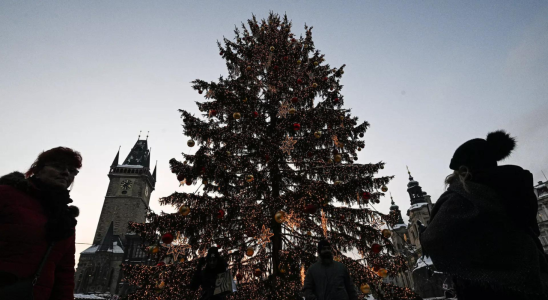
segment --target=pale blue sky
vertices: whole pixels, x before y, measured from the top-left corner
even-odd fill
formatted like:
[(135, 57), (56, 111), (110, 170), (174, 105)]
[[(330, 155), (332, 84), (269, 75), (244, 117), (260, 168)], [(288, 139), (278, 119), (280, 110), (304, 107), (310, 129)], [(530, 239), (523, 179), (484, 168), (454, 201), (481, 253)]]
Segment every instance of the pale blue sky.
[[(107, 172), (120, 144), (124, 159), (137, 138), (139, 130), (150, 131), (149, 144), (152, 148), (152, 160), (158, 160), (158, 183), (151, 202), (153, 210), (161, 210), (156, 199), (182, 189), (169, 171), (168, 160), (188, 150), (177, 108), (198, 112), (194, 104), (201, 97), (189, 87), (192, 79), (214, 80), (227, 71), (215, 43), (224, 36), (232, 38), (234, 25), (251, 18), (252, 13), (263, 19), (270, 10), (290, 16), (295, 34), (302, 34), (304, 23), (314, 26), (313, 35), (317, 46), (332, 66), (348, 64), (343, 78), (345, 102), (361, 120), (368, 120), (371, 124), (359, 162), (388, 162), (381, 174), (397, 176), (388, 187), (404, 214), (409, 205), (405, 166), (409, 165), (414, 176), (435, 201), (443, 191), (443, 179), (449, 173), (448, 164), (455, 148), (470, 138), (485, 137), (488, 131), (503, 128), (518, 137), (518, 148), (507, 162), (529, 168), (537, 181), (543, 179), (540, 169), (548, 170), (548, 1), (192, 1), (3, 1), (0, 5), (0, 137), (0, 174), (27, 169), (40, 151), (61, 145), (75, 148), (83, 154), (84, 164), (71, 195), (82, 211), (77, 230), (77, 242), (92, 242), (108, 183)], [(390, 201), (386, 199), (376, 208), (386, 212)], [(87, 246), (79, 244), (78, 252)]]

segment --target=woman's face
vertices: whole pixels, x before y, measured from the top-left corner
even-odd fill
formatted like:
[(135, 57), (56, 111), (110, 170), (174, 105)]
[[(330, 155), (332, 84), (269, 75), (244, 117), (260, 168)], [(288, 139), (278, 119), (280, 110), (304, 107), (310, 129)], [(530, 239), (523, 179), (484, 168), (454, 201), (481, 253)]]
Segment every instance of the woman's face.
[(214, 256), (210, 256), (212, 257), (208, 258), (207, 264), (208, 268), (212, 269), (216, 268), (218, 261), (218, 259)]
[(47, 163), (35, 176), (39, 179), (45, 184), (50, 186), (59, 188), (66, 189), (71, 185), (74, 180), (74, 177), (78, 174), (78, 170), (72, 166), (68, 166), (62, 163), (54, 163)]

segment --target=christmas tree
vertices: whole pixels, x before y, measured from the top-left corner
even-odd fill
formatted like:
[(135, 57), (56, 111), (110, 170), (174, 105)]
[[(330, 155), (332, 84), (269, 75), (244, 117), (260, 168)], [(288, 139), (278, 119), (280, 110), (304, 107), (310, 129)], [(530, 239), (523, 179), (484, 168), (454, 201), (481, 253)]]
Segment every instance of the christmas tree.
[(229, 299), (302, 299), (301, 291), (306, 269), (317, 260), (317, 244), (320, 239), (328, 239), (334, 247), (335, 258), (347, 266), (363, 297), (372, 292), (380, 299), (415, 299), (416, 295), (408, 289), (385, 283), (382, 279), (406, 270), (405, 258), (394, 255), (389, 229), (381, 230), (385, 224), (394, 225), (398, 216), (379, 213), (370, 205), (379, 203), (392, 177), (373, 177), (385, 163), (357, 164), (357, 154), (364, 146), (363, 136), (369, 125), (350, 115), (350, 110), (343, 109), (344, 98), (340, 81), (346, 67), (332, 68), (314, 44), (311, 27), (305, 26), (305, 36), (296, 37), (291, 31), (292, 23), (272, 12), (267, 19), (259, 21), (254, 17), (235, 30), (235, 38), (218, 44), (220, 55), (226, 62), (229, 74), (215, 82), (193, 80), (193, 88), (206, 99), (196, 103), (202, 114), (196, 117), (183, 109), (184, 134), (190, 138), (187, 143), (195, 153), (183, 154), (185, 161), (170, 160), (171, 170), (182, 184), (201, 186), (198, 193), (175, 193), (160, 200), (161, 204), (178, 207), (178, 214), (149, 213), (146, 224), (130, 224), (130, 228), (145, 239), (152, 257), (160, 263), (153, 266), (125, 266), (126, 282), (138, 287), (129, 299), (199, 299), (198, 294), (187, 288), (199, 259), (210, 246), (216, 245), (228, 263), (238, 283), (238, 290)]

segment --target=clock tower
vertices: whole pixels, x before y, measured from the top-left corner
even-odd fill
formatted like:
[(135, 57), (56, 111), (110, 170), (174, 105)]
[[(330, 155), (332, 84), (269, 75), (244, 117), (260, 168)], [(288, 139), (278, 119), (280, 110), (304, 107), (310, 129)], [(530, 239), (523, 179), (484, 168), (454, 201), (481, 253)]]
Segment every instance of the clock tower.
[(75, 276), (75, 293), (82, 294), (96, 293), (100, 294), (123, 295), (127, 292), (127, 287), (121, 280), (123, 276), (121, 269), (122, 262), (128, 264), (140, 264), (147, 263), (147, 257), (140, 247), (141, 243), (140, 237), (128, 231), (128, 222), (135, 222), (144, 223), (151, 195), (155, 188), (156, 178), (156, 166), (151, 174), (150, 169), (150, 151), (147, 140), (138, 139), (123, 163), (119, 163), (119, 150), (109, 169), (108, 175), (110, 179), (92, 246), (81, 252)]

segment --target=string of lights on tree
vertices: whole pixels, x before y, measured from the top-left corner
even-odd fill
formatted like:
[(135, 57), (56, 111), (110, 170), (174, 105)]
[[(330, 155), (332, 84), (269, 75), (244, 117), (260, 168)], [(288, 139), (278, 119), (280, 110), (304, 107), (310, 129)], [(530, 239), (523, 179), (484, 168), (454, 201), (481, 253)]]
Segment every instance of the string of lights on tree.
[[(320, 239), (328, 239), (336, 250), (335, 259), (346, 265), (363, 297), (373, 292), (379, 299), (417, 299), (411, 290), (383, 282), (385, 276), (392, 276), (407, 269), (405, 258), (394, 253), (389, 230), (381, 230), (382, 223), (395, 224), (398, 215), (377, 213), (369, 206), (380, 201), (392, 177), (373, 177), (385, 163), (359, 164), (357, 154), (365, 145), (362, 139), (369, 125), (350, 115), (350, 110), (343, 109), (344, 99), (340, 82), (345, 66), (334, 68), (328, 65), (312, 39), (312, 27), (305, 26), (305, 36), (296, 37), (291, 31), (292, 24), (286, 17), (271, 13), (267, 19), (259, 21), (254, 16), (239, 28), (235, 28), (235, 38), (218, 44), (219, 54), (226, 62), (229, 75), (214, 82), (193, 80), (193, 89), (205, 99), (196, 103), (202, 113), (197, 116), (180, 109), (188, 146), (197, 150), (192, 154), (183, 153), (184, 161), (170, 160), (171, 171), (181, 184), (191, 185), (202, 184), (199, 193), (176, 193), (160, 199), (160, 204), (175, 206), (179, 212), (173, 214), (148, 212), (146, 224), (130, 223), (130, 229), (144, 238), (150, 256), (157, 261), (157, 266), (124, 265), (125, 281), (137, 288), (129, 299), (197, 299), (199, 294), (187, 288), (197, 266), (197, 258), (204, 256), (209, 247), (216, 246), (227, 261), (238, 283), (238, 291), (228, 299), (302, 299), (301, 291), (306, 269), (317, 260), (317, 244)], [(361, 253), (359, 258), (351, 252)]]

